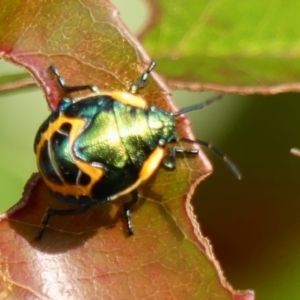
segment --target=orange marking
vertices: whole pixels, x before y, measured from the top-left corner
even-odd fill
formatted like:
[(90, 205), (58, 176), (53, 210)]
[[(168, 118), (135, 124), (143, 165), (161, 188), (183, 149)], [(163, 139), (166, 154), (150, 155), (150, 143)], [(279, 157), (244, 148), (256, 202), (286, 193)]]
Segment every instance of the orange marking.
[(130, 105), (134, 107), (144, 109), (148, 109), (148, 105), (146, 101), (142, 98), (133, 94), (127, 92), (119, 91), (114, 91), (112, 92), (95, 92), (89, 93), (81, 97), (75, 98), (73, 99), (73, 103), (86, 100), (87, 98), (101, 96), (109, 96), (118, 101), (126, 105)]
[[(94, 166), (87, 162), (82, 161), (76, 157), (73, 151), (73, 147), (75, 142), (77, 138), (83, 130), (86, 124), (86, 120), (79, 118), (72, 118), (61, 115), (53, 122), (52, 122), (44, 133), (42, 133), (40, 140), (37, 146), (36, 156), (37, 160), (37, 164), (39, 168), (40, 173), (45, 183), (52, 191), (57, 192), (65, 196), (69, 195), (78, 196), (86, 196), (91, 197), (91, 192), (93, 185), (101, 179), (105, 172), (103, 169)], [(91, 179), (88, 185), (84, 185), (68, 184), (64, 182), (60, 174), (56, 171), (63, 183), (62, 185), (50, 181), (40, 168), (39, 161), (40, 163), (40, 156), (41, 150), (44, 144), (52, 138), (54, 132), (58, 131), (65, 122), (71, 124), (71, 128), (69, 136), (69, 148), (70, 154), (76, 165), (80, 170), (88, 175)]]
[(139, 177), (144, 181), (148, 180), (152, 175), (158, 168), (161, 162), (165, 156), (165, 149), (161, 147), (156, 147), (147, 160), (145, 161), (139, 174)]
[(126, 189), (110, 197), (110, 200), (114, 200), (119, 197), (125, 195), (138, 188), (142, 183), (150, 178), (159, 167), (162, 161), (165, 156), (165, 149), (161, 147), (157, 146), (154, 150), (149, 157), (143, 164), (139, 174), (139, 177), (136, 182), (135, 182), (130, 186)]
[(115, 91), (110, 93), (113, 98), (122, 103), (126, 105), (130, 105), (137, 108), (146, 109), (148, 108), (148, 105), (145, 100), (140, 97), (137, 96), (127, 92), (117, 91)]

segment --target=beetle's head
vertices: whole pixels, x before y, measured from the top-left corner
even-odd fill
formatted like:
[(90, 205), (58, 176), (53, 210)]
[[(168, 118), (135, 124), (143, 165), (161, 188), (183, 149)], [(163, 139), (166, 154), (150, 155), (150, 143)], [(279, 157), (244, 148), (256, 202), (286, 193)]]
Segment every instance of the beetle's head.
[(155, 140), (161, 140), (161, 139), (167, 142), (174, 141), (176, 138), (176, 127), (177, 125), (173, 115), (169, 113), (154, 106), (151, 106), (148, 113), (148, 121), (149, 127), (151, 131), (152, 136), (155, 137)]

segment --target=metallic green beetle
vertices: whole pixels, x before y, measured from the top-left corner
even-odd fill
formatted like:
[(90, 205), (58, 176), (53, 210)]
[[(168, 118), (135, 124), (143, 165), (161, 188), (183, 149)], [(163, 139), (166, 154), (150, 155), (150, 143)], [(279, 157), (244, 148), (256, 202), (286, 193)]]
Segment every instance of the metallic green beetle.
[[(170, 170), (176, 169), (176, 153), (198, 154), (198, 149), (186, 149), (179, 147), (165, 147), (176, 142), (198, 143), (210, 148), (226, 162), (239, 179), (240, 172), (227, 157), (207, 142), (177, 137), (176, 129), (177, 125), (175, 118), (180, 115), (193, 110), (199, 109), (219, 99), (220, 95), (203, 103), (182, 109), (176, 112), (167, 112), (154, 106), (149, 106), (144, 99), (135, 95), (139, 89), (145, 86), (147, 80), (156, 63), (152, 62), (146, 72), (142, 74), (140, 80), (132, 84), (128, 92), (117, 91), (109, 92), (100, 92), (95, 85), (73, 86), (67, 86), (54, 65), (49, 67), (55, 75), (61, 88), (67, 93), (89, 89), (91, 93), (81, 98), (63, 98), (58, 107), (45, 121), (38, 130), (34, 144), (38, 168), (42, 178), (47, 186), (58, 199), (64, 202), (78, 205), (82, 208), (64, 210), (48, 209), (36, 238), (40, 239), (51, 215), (63, 216), (82, 213), (94, 205), (114, 200), (123, 195), (131, 193), (132, 199), (124, 204), (125, 215), (129, 234), (133, 234), (130, 216), (130, 209), (138, 200), (138, 189), (141, 184), (149, 179), (161, 165)], [(167, 148), (170, 154), (167, 156)]]

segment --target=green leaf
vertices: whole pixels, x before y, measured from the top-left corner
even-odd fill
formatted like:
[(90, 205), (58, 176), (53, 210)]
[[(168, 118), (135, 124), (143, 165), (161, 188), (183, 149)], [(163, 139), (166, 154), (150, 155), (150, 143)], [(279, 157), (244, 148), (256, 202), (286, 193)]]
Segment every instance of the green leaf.
[(187, 88), (197, 90), (205, 89), (229, 92), (248, 93), (260, 92), (265, 93), (275, 93), (287, 91), (299, 91), (300, 64), (299, 60), (300, 50), (299, 37), (300, 25), (298, 21), (298, 14), (300, 7), (300, 2), (275, 0), (271, 1), (242, 1), (228, 0), (214, 1), (194, 0), (183, 2), (179, 0), (172, 1), (162, 0), (155, 0), (152, 18), (158, 22), (152, 22), (142, 35), (142, 41), (149, 53), (158, 63), (158, 70), (168, 78), (168, 83), (177, 88)]

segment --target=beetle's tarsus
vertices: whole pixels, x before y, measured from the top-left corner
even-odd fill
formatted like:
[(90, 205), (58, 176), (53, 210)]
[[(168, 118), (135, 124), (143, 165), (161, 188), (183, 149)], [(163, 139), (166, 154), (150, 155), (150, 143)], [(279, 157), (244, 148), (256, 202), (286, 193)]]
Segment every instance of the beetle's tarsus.
[(131, 217), (131, 208), (137, 203), (139, 196), (138, 197), (138, 192), (139, 191), (135, 190), (131, 192), (132, 199), (129, 201), (124, 203), (124, 207), (125, 217), (126, 218), (128, 234), (131, 236), (132, 235), (134, 235), (134, 231), (132, 226)]
[(138, 92), (139, 88), (141, 88), (145, 86), (147, 82), (147, 80), (150, 74), (154, 68), (156, 64), (154, 61), (152, 61), (149, 66), (147, 70), (141, 75), (140, 80), (134, 83), (130, 86), (129, 92), (134, 94)]
[(69, 93), (74, 92), (86, 90), (91, 90), (91, 91), (96, 93), (100, 92), (100, 89), (95, 85), (90, 85), (74, 86), (70, 86), (66, 85), (65, 81), (61, 75), (60, 74), (57, 68), (53, 63), (50, 67), (50, 69), (54, 74), (60, 86), (64, 91), (65, 93)]
[(198, 154), (198, 149), (186, 149), (179, 147), (173, 147), (169, 149), (170, 153), (170, 155), (163, 161), (163, 165), (166, 169), (171, 171), (175, 169), (176, 169), (176, 155), (177, 153), (194, 154)]

